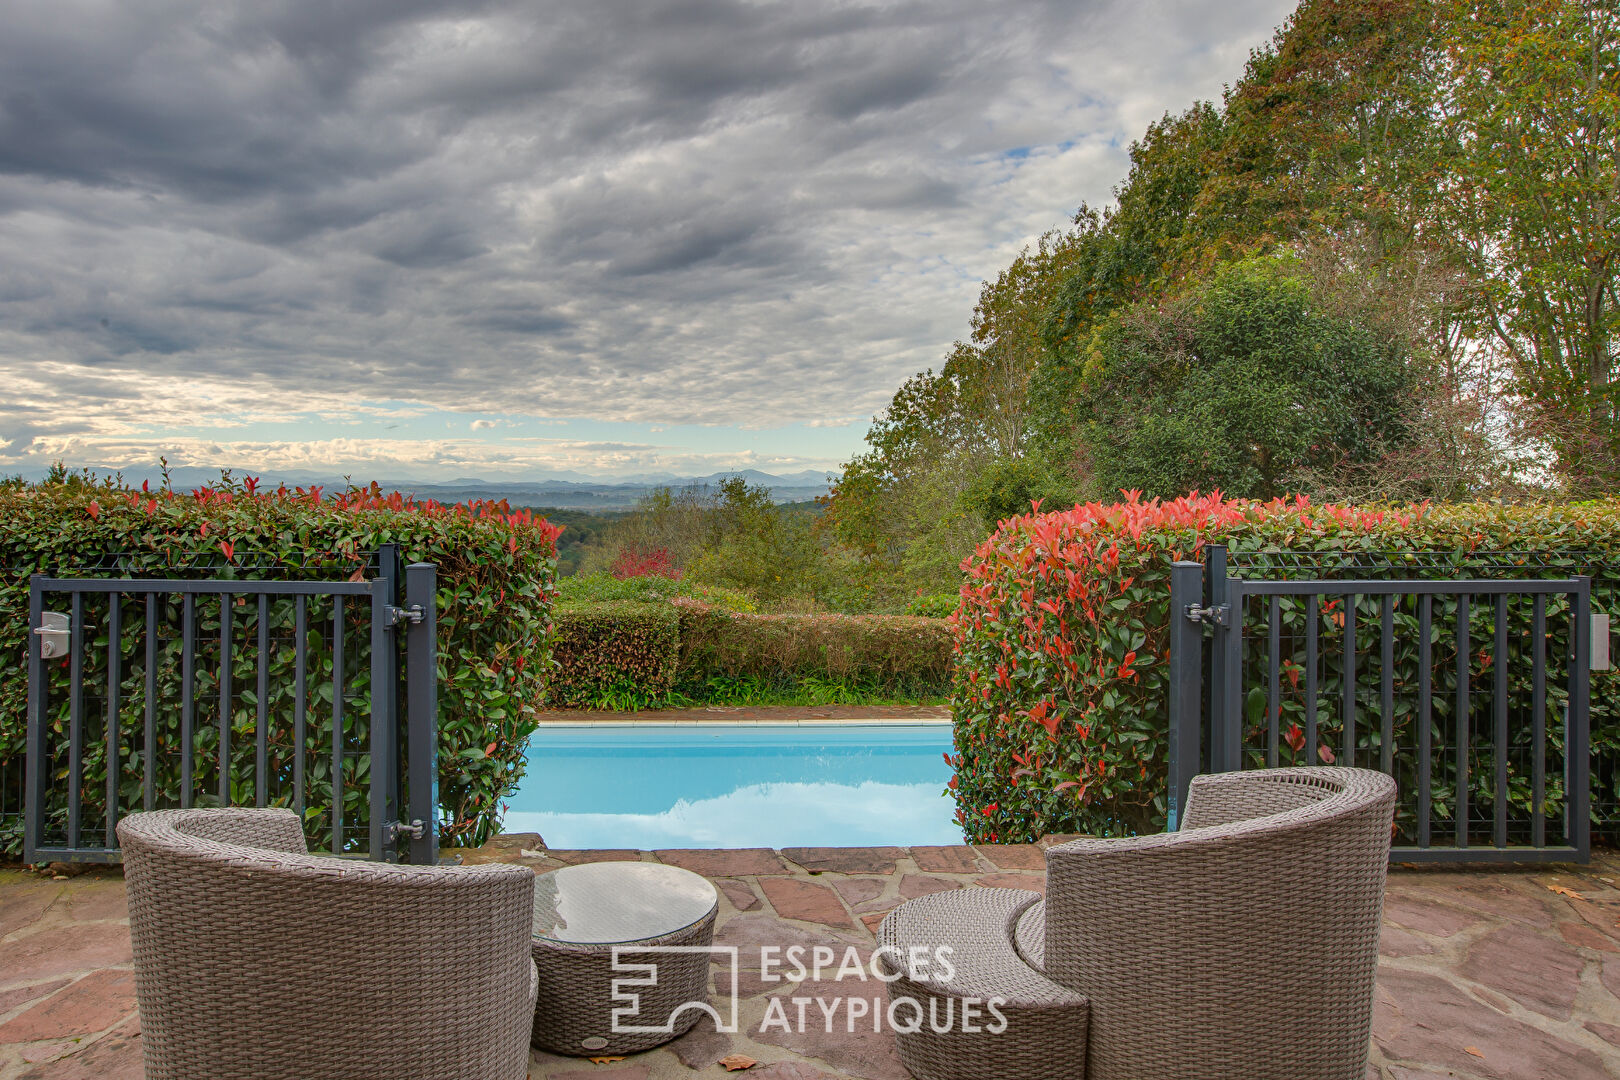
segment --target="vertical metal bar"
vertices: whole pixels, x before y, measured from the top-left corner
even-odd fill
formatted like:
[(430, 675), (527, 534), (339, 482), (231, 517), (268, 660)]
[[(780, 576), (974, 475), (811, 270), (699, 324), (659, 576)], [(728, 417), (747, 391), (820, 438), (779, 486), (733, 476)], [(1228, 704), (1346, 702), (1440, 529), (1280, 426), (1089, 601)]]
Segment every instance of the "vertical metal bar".
[(145, 640), (143, 774), (143, 809), (149, 811), (155, 808), (155, 764), (157, 675), (157, 593), (148, 591), (145, 598), (146, 635)]
[(118, 815), (118, 783), (121, 777), (120, 744), (121, 636), (121, 595), (115, 592), (109, 594), (106, 722), (106, 796), (105, 845), (108, 849), (117, 847), (116, 826)]
[(1493, 688), (1495, 776), (1495, 786), (1493, 842), (1497, 848), (1507, 847), (1508, 805), (1508, 671), (1507, 594), (1498, 594), (1495, 600), (1495, 630), (1493, 650)]
[(1320, 616), (1318, 595), (1313, 593), (1307, 597), (1306, 640), (1305, 704), (1306, 726), (1306, 764), (1315, 764), (1318, 758), (1317, 676), (1318, 656), (1318, 637)]
[(232, 713), (232, 636), (234, 613), (234, 597), (230, 594), (222, 594), (220, 598), (220, 610), (219, 727), (219, 770), (218, 791), (221, 804), (227, 806), (232, 805), (231, 790), (230, 745)]
[(332, 662), (332, 752), (331, 775), (332, 831), (332, 853), (339, 854), (343, 849), (343, 690), (344, 618), (345, 600), (342, 595), (334, 595)]
[(295, 657), (294, 750), (293, 805), (301, 821), (304, 817), (305, 807), (306, 720), (307, 704), (307, 597), (298, 595), (295, 604), (294, 653)]
[[(438, 817), (437, 700), (436, 566), (419, 562), (405, 569), (405, 606), (420, 609), (423, 617), (407, 630), (407, 760), (410, 803), (408, 817), (422, 829), (410, 846), (409, 859), (413, 864), (435, 865), (438, 858), (437, 823)], [(1176, 610), (1172, 602), (1172, 623)], [(1172, 686), (1172, 703), (1176, 692)]]
[(1431, 644), (1432, 624), (1432, 597), (1426, 593), (1419, 597), (1419, 704), (1417, 720), (1418, 724), (1418, 847), (1425, 848), (1430, 847), (1432, 803), (1432, 666)]
[[(1197, 603), (1201, 593), (1202, 564), (1193, 562), (1177, 562), (1172, 565), (1168, 637), (1170, 684), (1169, 690), (1168, 809), (1167, 828), (1174, 832), (1182, 819), (1192, 778), (1201, 771), (1202, 634), (1199, 626), (1187, 618), (1187, 608)], [(418, 675), (417, 654), (413, 653), (410, 662), (413, 689)], [(416, 770), (413, 756), (412, 780), (413, 808), (416, 804)], [(416, 723), (413, 691), (410, 708), (413, 731)]]
[(181, 756), (181, 802), (183, 808), (188, 808), (193, 804), (194, 708), (194, 677), (195, 595), (187, 592), (182, 598), (182, 648), (181, 659), (182, 675), (180, 748)]
[(1458, 594), (1457, 618), (1456, 761), (1456, 847), (1467, 848), (1469, 839), (1469, 764), (1468, 759), (1471, 736), (1469, 709), (1470, 657), (1470, 594)]
[(80, 846), (82, 763), (83, 739), (83, 594), (74, 590), (70, 604), (70, 674), (68, 795), (68, 847), (75, 849)]
[(1343, 718), (1342, 742), (1340, 763), (1353, 768), (1356, 762), (1357, 737), (1356, 726), (1356, 612), (1357, 596), (1350, 594), (1344, 597), (1344, 631), (1342, 684)]
[(1242, 579), (1229, 578), (1222, 593), (1222, 603), (1228, 606), (1226, 625), (1216, 624), (1214, 641), (1219, 650), (1217, 663), (1223, 668), (1222, 682), (1224, 723), (1225, 730), (1222, 745), (1224, 757), (1217, 766), (1224, 771), (1236, 771), (1242, 768), (1243, 737), (1245, 721), (1242, 698), (1243, 618), (1245, 607), (1245, 599)]
[[(374, 760), (372, 764), (372, 783), (383, 782), (388, 821), (402, 820), (401, 794), (403, 786), (401, 747), (401, 650), (404, 644), (404, 636), (403, 632), (387, 634), (384, 645), (389, 654), (386, 684), (372, 689), (374, 695), (381, 691), (386, 694), (390, 721), (387, 736), (389, 759), (380, 764)], [(401, 604), (403, 584), (399, 546), (395, 543), (384, 543), (378, 547), (378, 578), (387, 606)], [(397, 858), (397, 845), (390, 844), (390, 858)]]
[(255, 764), (255, 805), (261, 807), (267, 805), (268, 783), (268, 706), (267, 701), (269, 690), (268, 674), (269, 668), (269, 595), (261, 593), (258, 598), (257, 621), (256, 717), (255, 736), (256, 741)]
[(1591, 649), (1590, 576), (1577, 576), (1577, 590), (1571, 595), (1572, 639), (1572, 656), (1569, 673), (1569, 705), (1566, 720), (1566, 802), (1568, 817), (1566, 832), (1569, 843), (1576, 849), (1578, 861), (1587, 862), (1590, 857), (1589, 671)]
[(387, 777), (393, 770), (397, 757), (392, 751), (394, 720), (388, 688), (393, 682), (393, 655), (389, 624), (389, 613), (392, 605), (391, 582), (380, 577), (371, 583), (369, 742), (369, 858), (378, 861), (394, 861), (396, 856), (390, 849), (391, 827), (398, 815), (391, 813)]
[(1532, 845), (1538, 848), (1545, 847), (1546, 745), (1546, 618), (1545, 595), (1537, 594), (1533, 598), (1532, 723)]
[(34, 631), (44, 624), (44, 596), (41, 583), (42, 575), (31, 575), (28, 632), (28, 725), (25, 764), (25, 862), (36, 863), (36, 850), (44, 844), (43, 830), (48, 768), (46, 758), (45, 738), (49, 693), (43, 655), (43, 637)]
[(1279, 766), (1280, 720), (1280, 641), (1280, 597), (1273, 595), (1269, 599), (1268, 664), (1268, 733), (1267, 766), (1273, 768)]
[[(1230, 743), (1234, 726), (1241, 732), (1241, 718), (1235, 725), (1227, 710), (1230, 700), (1226, 690), (1229, 673), (1224, 649), (1225, 639), (1222, 628), (1217, 622), (1209, 642), (1209, 694), (1210, 722), (1207, 727), (1209, 768), (1213, 771), (1227, 770), (1231, 754)], [(1206, 544), (1203, 587), (1206, 607), (1216, 608), (1228, 602), (1227, 548), (1220, 544)], [(1200, 635), (1201, 644), (1206, 640)]]
[(1381, 617), (1381, 685), (1380, 770), (1387, 774), (1393, 774), (1394, 707), (1393, 686), (1394, 681), (1393, 616), (1394, 596), (1387, 595), (1382, 598)]

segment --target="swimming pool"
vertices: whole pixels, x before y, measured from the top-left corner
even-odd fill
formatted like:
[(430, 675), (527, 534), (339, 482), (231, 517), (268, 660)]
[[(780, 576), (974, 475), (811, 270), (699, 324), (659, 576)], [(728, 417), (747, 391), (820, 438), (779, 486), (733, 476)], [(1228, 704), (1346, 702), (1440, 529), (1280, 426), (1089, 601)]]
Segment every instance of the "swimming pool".
[(851, 846), (961, 843), (953, 801), (943, 794), (951, 772), (941, 756), (952, 747), (950, 724), (685, 724), (627, 723), (610, 725), (544, 725), (529, 738), (526, 773), (508, 802), (503, 827), (510, 832), (538, 832), (553, 849), (610, 848)]

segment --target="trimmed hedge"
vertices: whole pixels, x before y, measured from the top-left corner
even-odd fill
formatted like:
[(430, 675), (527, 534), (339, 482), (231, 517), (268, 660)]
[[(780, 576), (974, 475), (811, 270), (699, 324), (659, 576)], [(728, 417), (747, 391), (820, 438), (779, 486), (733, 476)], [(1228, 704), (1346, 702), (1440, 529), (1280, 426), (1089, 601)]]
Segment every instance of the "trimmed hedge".
[(785, 615), (733, 613), (698, 605), (682, 605), (680, 668), (684, 676), (703, 678), (711, 676), (806, 676), (885, 685), (901, 682), (943, 684), (949, 677), (952, 638), (946, 620), (911, 616), (869, 615)]
[[(317, 488), (261, 492), (252, 479), (188, 492), (129, 490), (108, 482), (0, 488), (0, 760), (20, 774), (24, 752), (29, 574), (150, 577), (343, 578), (364, 573), (369, 554), (385, 542), (398, 544), (403, 562), (428, 561), (438, 565), (440, 800), (444, 842), (478, 844), (498, 830), (500, 799), (513, 789), (523, 770), (525, 744), (544, 693), (554, 585), (556, 526), (493, 502), (450, 507), (383, 494), (375, 485), (328, 498)], [(309, 743), (306, 804), (312, 842), (321, 844), (330, 820), (329, 758), (312, 748), (331, 746), (331, 604), (310, 604)], [(252, 801), (255, 761), (256, 604), (234, 607), (231, 796)], [(288, 802), (292, 763), (293, 601), (283, 600), (269, 610), (272, 803)], [(180, 604), (159, 605), (158, 790), (160, 805), (179, 798)], [(84, 755), (84, 820), (104, 819), (104, 739), (100, 737), (106, 648), (106, 600), (86, 604), (86, 719), (92, 730)], [(209, 598), (197, 602), (196, 731), (197, 785), (206, 792), (217, 786), (218, 603)], [(369, 622), (359, 615), (346, 627), (345, 776), (360, 777), (368, 770)], [(126, 761), (142, 751), (144, 736), (144, 615), (141, 602), (126, 599), (119, 751)], [(345, 826), (363, 837), (368, 814), (361, 786), (346, 789)], [(66, 723), (66, 672), (53, 671), (54, 727)], [(122, 805), (140, 805), (140, 771), (125, 768), (120, 783)], [(21, 854), (20, 817), (7, 817), (0, 852)]]
[[(1543, 577), (1593, 573), (1593, 611), (1620, 613), (1620, 502), (1568, 507), (1464, 505), (1385, 511), (1313, 506), (1303, 499), (1263, 503), (1198, 496), (1146, 503), (1129, 493), (1126, 502), (1009, 518), (970, 558), (955, 630), (953, 790), (963, 828), (973, 840), (1029, 841), (1045, 833), (1123, 834), (1160, 830), (1166, 821), (1168, 584), (1171, 561), (1201, 558), (1203, 543), (1222, 542), (1273, 577), (1345, 576), (1331, 555), (1316, 569), (1309, 552), (1438, 552), (1443, 576), (1503, 576), (1498, 551), (1535, 551), (1520, 573)], [(1320, 762), (1343, 756), (1339, 696), (1344, 613), (1330, 600), (1321, 605)], [(1379, 608), (1363, 597), (1357, 610), (1357, 652), (1363, 660), (1357, 747), (1366, 755), (1376, 744)], [(1415, 745), (1416, 617), (1410, 609), (1396, 612), (1396, 746)], [(1434, 724), (1442, 737), (1453, 706), (1455, 600), (1434, 603)], [(1620, 677), (1599, 671), (1592, 676), (1592, 747), (1595, 761), (1620, 757)], [(1490, 708), (1493, 607), (1474, 603), (1469, 648), (1475, 729)], [(1285, 668), (1279, 729), (1283, 736), (1282, 764), (1306, 764), (1297, 729), (1305, 718), (1298, 668)], [(1529, 639), (1528, 612), (1512, 608), (1509, 622), (1514, 724), (1528, 709), (1528, 666), (1517, 658)], [(1549, 707), (1557, 716), (1567, 627), (1556, 600), (1548, 604)], [(1250, 676), (1244, 752), (1256, 755), (1269, 722), (1266, 693)], [(1456, 776), (1451, 754), (1435, 753), (1437, 833), (1447, 828)], [(1475, 814), (1490, 810), (1494, 765), (1476, 743), (1470, 775)], [(1594, 818), (1615, 815), (1617, 771), (1608, 765), (1594, 772)], [(1527, 815), (1531, 794), (1522, 760), (1510, 759), (1510, 804)], [(1555, 738), (1546, 808), (1555, 823), (1563, 795)], [(1264, 633), (1246, 639), (1246, 671), (1259, 671), (1269, 646)], [(1282, 604), (1285, 637), (1305, 634), (1303, 605)], [(1407, 793), (1416, 785), (1397, 755), (1397, 779)], [(1417, 569), (1392, 567), (1382, 577), (1426, 576)], [(1397, 823), (1409, 835), (1410, 817)]]
[(559, 605), (556, 611), (556, 632), (553, 645), (554, 668), (548, 700), (554, 705), (582, 704), (631, 686), (648, 695), (664, 693), (673, 688), (679, 657), (679, 612), (667, 602), (608, 601), (599, 603)]
[(559, 605), (554, 652), (557, 665), (549, 699), (553, 706), (589, 705), (619, 694), (642, 701), (716, 677), (780, 680), (838, 680), (883, 688), (944, 686), (949, 676), (951, 637), (946, 620), (901, 616), (771, 615), (729, 611), (687, 599), (668, 603), (615, 602)]

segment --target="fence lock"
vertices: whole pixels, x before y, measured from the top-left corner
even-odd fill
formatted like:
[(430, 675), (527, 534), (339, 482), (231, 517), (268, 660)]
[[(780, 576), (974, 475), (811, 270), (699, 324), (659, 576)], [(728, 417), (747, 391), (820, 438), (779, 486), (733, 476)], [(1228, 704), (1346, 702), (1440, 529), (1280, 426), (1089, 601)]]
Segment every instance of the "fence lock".
[(423, 839), (426, 833), (426, 824), (421, 820), (415, 820), (408, 824), (404, 822), (392, 822), (384, 826), (385, 842), (393, 843), (402, 837), (417, 840)]
[(47, 611), (42, 613), (43, 625), (34, 629), (34, 633), (41, 638), (41, 658), (52, 659), (67, 655), (70, 620), (67, 614)]
[(422, 623), (426, 615), (425, 610), (421, 604), (404, 607), (389, 605), (387, 608), (386, 625), (391, 628), (406, 622), (416, 625)]
[(1202, 607), (1196, 604), (1187, 604), (1185, 611), (1185, 616), (1188, 621), (1197, 624), (1205, 624), (1224, 627), (1230, 625), (1230, 605), (1224, 604)]

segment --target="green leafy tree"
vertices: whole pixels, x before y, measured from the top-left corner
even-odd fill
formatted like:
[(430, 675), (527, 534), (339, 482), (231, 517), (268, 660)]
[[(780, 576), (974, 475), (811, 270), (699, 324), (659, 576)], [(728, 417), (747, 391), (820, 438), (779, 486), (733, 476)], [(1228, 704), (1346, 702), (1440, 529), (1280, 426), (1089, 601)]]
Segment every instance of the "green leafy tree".
[(1444, 5), (1447, 49), (1452, 75), (1447, 111), (1462, 151), (1448, 190), (1448, 223), (1478, 279), (1483, 333), (1493, 337), (1508, 359), (1519, 391), (1538, 407), (1564, 475), (1578, 485), (1611, 486), (1620, 473), (1620, 431), (1616, 424), (1615, 374), (1620, 308), (1617, 272), (1620, 247), (1620, 12), (1610, 0), (1452, 0)]
[(1090, 494), (1101, 499), (1126, 488), (1165, 498), (1196, 489), (1263, 498), (1283, 494), (1300, 471), (1371, 461), (1406, 442), (1414, 371), (1407, 358), (1354, 320), (1322, 312), (1298, 266), (1262, 257), (1221, 268), (1210, 281), (1164, 304), (1135, 305), (1106, 321), (1094, 333), (1075, 381), (1078, 447)]

